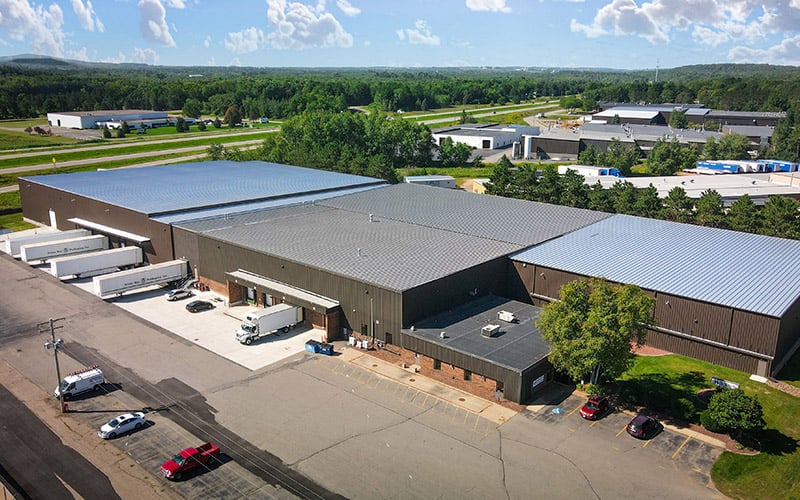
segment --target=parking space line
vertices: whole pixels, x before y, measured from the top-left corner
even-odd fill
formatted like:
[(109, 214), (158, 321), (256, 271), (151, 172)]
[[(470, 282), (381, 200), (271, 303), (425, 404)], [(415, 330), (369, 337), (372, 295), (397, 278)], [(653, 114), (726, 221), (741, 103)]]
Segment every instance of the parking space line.
[(579, 405), (567, 414), (566, 416), (570, 416), (580, 409), (583, 405), (581, 405), (583, 404)]
[(619, 437), (619, 435), (623, 433), (626, 430), (627, 426), (623, 427), (619, 432), (617, 432), (615, 437)]
[(599, 421), (596, 420), (594, 421), (590, 424), (590, 427), (593, 427), (598, 424)]
[(673, 454), (671, 458), (674, 459), (689, 441), (690, 441), (691, 437), (686, 437), (686, 438), (682, 444), (681, 444)]
[(648, 439), (650, 440), (646, 440), (642, 447), (643, 448), (647, 447), (653, 440), (654, 439)]

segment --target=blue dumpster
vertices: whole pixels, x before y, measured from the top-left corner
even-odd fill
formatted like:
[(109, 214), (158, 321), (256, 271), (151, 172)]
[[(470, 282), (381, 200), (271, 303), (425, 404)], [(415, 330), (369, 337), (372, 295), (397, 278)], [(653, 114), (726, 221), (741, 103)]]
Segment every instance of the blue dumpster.
[(333, 347), (335, 347), (331, 344), (325, 343), (323, 343), (319, 345), (319, 353), (327, 355), (332, 355), (333, 353)]
[(320, 351), (320, 345), (321, 343), (317, 341), (312, 339), (313, 340), (308, 340), (305, 344), (305, 350), (312, 353), (319, 353)]

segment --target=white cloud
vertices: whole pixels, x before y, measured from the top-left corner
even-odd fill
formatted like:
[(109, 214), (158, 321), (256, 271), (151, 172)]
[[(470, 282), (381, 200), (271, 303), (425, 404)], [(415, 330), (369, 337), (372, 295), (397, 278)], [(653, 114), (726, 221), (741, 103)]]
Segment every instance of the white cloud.
[(410, 44), (421, 45), (432, 45), (436, 46), (440, 45), (440, 38), (432, 34), (425, 20), (417, 20), (413, 29), (409, 28), (396, 30), (396, 32), (401, 41), (407, 39)]
[(32, 6), (28, 0), (0, 0), (0, 29), (8, 34), (11, 39), (17, 41), (29, 40), (29, 46), (33, 53), (58, 57), (63, 57), (64, 51), (64, 33), (62, 29), (64, 22), (63, 11), (55, 2), (45, 9), (42, 5)]
[(275, 30), (266, 36), (273, 48), (282, 49), (301, 49), (311, 47), (323, 47), (336, 46), (350, 48), (353, 44), (353, 38), (351, 34), (347, 33), (333, 15), (324, 11), (325, 1), (321, 0), (315, 8), (298, 2), (288, 2), (284, 0), (267, 0), (268, 8), (267, 14), (268, 22)]
[(240, 59), (239, 61), (238, 57), (234, 57), (230, 62), (228, 66), (238, 67), (241, 66)]
[(591, 24), (585, 24), (573, 19), (570, 24), (572, 32), (581, 32), (591, 38), (609, 35), (626, 35), (639, 36), (653, 43), (669, 43), (679, 31), (691, 31), (691, 36), (695, 41), (707, 46), (716, 47), (722, 44), (739, 41), (753, 44), (771, 35), (780, 34), (792, 35), (797, 33), (800, 22), (800, 0), (667, 0), (636, 1), (632, 0), (612, 0), (597, 10)]
[(83, 61), (90, 61), (88, 56), (86, 47), (82, 47), (81, 49), (77, 50), (70, 50), (67, 52), (67, 56), (69, 59)]
[(158, 61), (158, 55), (153, 49), (149, 48), (135, 48), (133, 53), (131, 57), (131, 61), (137, 63), (142, 63), (152, 65), (156, 64)]
[(182, 0), (165, 0), (165, 4), (170, 7), (172, 8), (181, 9), (185, 8), (185, 2)]
[(211, 45), (212, 41), (211, 36), (208, 36), (204, 39), (203, 44), (204, 48), (209, 48)]
[(126, 56), (121, 52), (120, 52), (116, 55), (118, 56), (105, 57), (100, 59), (100, 62), (109, 63), (114, 63), (118, 64), (126, 62), (127, 60)]
[(91, 0), (87, 0), (85, 6), (82, 0), (72, 0), (72, 4), (73, 10), (77, 17), (81, 25), (85, 30), (94, 31), (96, 26), (98, 32), (104, 32), (104, 26), (94, 11)]
[(169, 27), (166, 21), (166, 11), (160, 0), (140, 0), (138, 5), (141, 17), (140, 22), (140, 30), (145, 40), (165, 46), (171, 47), (176, 45), (174, 40), (170, 34)]
[(226, 49), (232, 52), (241, 54), (253, 52), (257, 50), (266, 43), (266, 39), (264, 32), (254, 27), (251, 27), (239, 32), (234, 32), (228, 33), (227, 38), (224, 42)]
[(800, 34), (795, 36), (786, 38), (779, 44), (763, 49), (753, 49), (748, 47), (740, 46), (734, 48), (728, 52), (728, 58), (736, 62), (746, 62), (780, 64), (795, 65), (800, 65)]
[(476, 11), (484, 11), (510, 13), (512, 9), (506, 5), (506, 0), (466, 0), (466, 6), (469, 10)]
[(352, 6), (348, 0), (337, 0), (337, 5), (344, 14), (348, 16), (354, 16), (359, 15), (361, 11), (359, 8)]

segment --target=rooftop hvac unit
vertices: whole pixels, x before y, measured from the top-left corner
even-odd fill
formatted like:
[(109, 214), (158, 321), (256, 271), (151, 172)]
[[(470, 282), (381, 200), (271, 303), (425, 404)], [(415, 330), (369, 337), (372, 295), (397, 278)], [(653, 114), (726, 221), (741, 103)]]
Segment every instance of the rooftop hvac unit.
[(489, 324), (481, 328), (481, 336), (486, 338), (490, 338), (495, 336), (499, 333), (500, 329), (500, 325)]
[(512, 323), (516, 320), (516, 319), (513, 313), (508, 311), (499, 311), (498, 314), (498, 319), (505, 322)]

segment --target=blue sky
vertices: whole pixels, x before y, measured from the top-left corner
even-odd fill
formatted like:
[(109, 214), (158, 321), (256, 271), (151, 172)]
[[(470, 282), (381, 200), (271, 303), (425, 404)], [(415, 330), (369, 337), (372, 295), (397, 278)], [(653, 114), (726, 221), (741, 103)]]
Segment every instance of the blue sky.
[(800, 65), (800, 0), (414, 0), (60, 0), (54, 1), (0, 0), (0, 57), (28, 53), (97, 62), (131, 62), (170, 66), (340, 67), (447, 67), (462, 66), (595, 67), (627, 69), (667, 68), (691, 64), (720, 63), (766, 63), (780, 65)]

